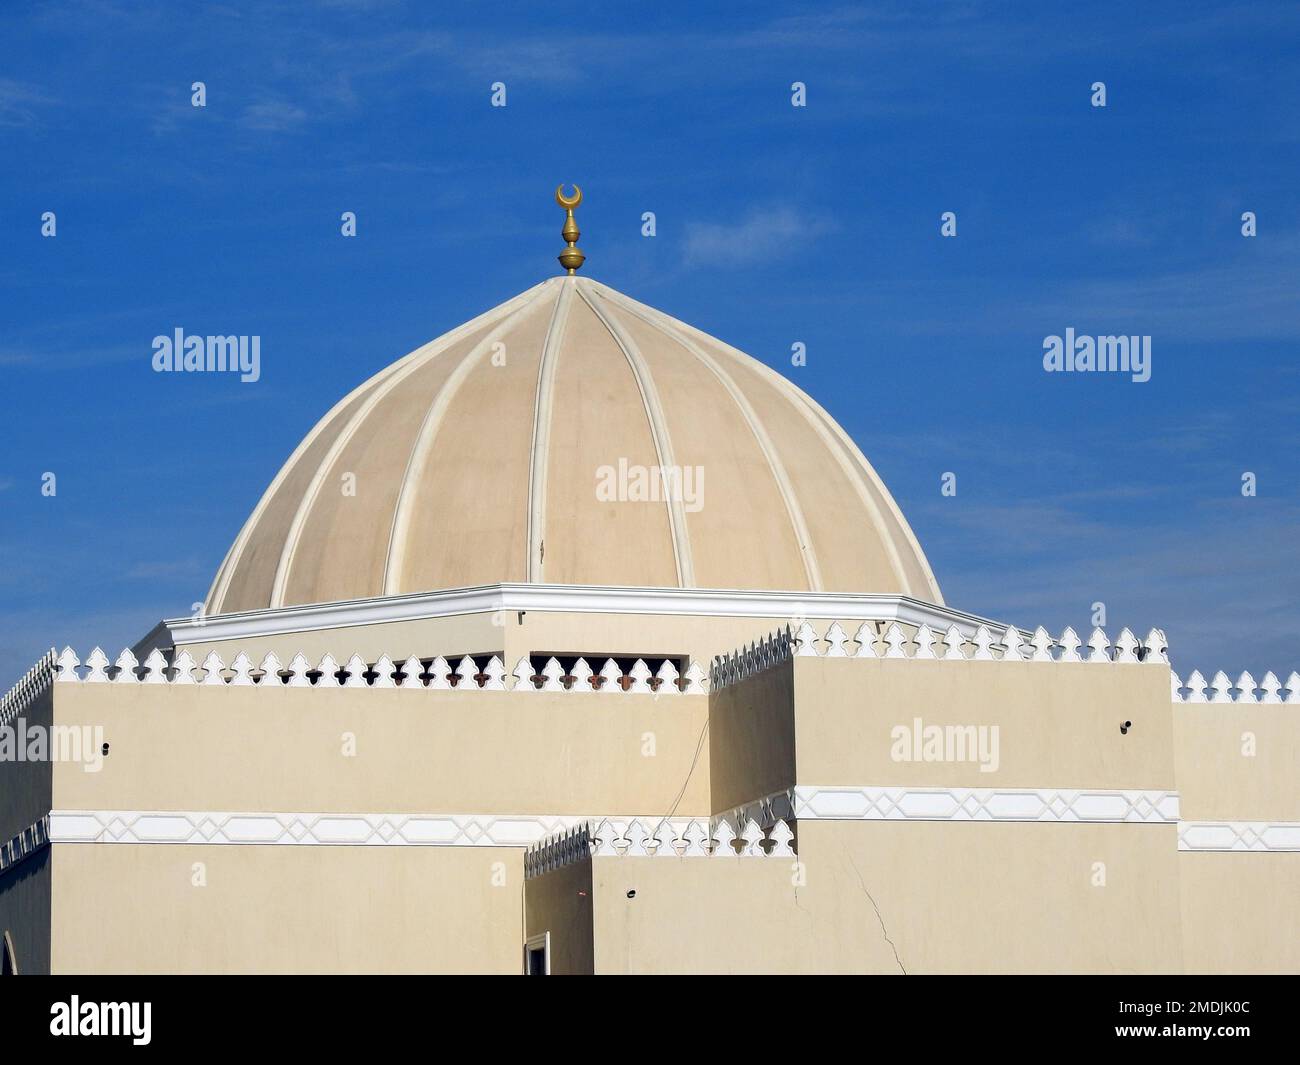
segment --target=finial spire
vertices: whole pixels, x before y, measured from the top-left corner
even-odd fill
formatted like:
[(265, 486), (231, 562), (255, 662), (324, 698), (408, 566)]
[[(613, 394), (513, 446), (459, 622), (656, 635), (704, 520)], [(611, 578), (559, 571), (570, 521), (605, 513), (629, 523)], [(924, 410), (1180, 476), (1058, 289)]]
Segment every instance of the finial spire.
[(575, 245), (581, 234), (574, 217), (574, 210), (582, 203), (582, 191), (577, 185), (573, 185), (573, 195), (564, 196), (564, 187), (561, 183), (557, 188), (555, 196), (557, 204), (566, 210), (566, 220), (561, 234), (567, 243), (566, 249), (558, 256), (558, 260), (570, 276), (574, 275), (585, 261), (585, 254)]

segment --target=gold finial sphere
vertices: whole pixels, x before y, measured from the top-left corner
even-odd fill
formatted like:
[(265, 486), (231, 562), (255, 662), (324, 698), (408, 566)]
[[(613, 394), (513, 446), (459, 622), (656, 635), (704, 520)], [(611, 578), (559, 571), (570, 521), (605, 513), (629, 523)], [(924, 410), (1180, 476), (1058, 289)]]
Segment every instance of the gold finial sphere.
[(573, 185), (573, 193), (567, 197), (564, 193), (564, 184), (557, 185), (555, 196), (556, 203), (566, 211), (566, 220), (561, 234), (568, 245), (557, 259), (569, 275), (574, 275), (585, 261), (585, 256), (575, 244), (581, 235), (572, 211), (582, 203), (582, 192), (579, 186)]

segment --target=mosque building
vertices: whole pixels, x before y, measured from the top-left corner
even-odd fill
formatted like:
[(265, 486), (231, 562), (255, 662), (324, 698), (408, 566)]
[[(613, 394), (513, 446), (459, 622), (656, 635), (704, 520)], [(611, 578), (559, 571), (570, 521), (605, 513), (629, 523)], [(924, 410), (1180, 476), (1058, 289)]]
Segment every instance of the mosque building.
[(49, 652), (0, 703), (0, 924), (5, 972), (102, 973), (1275, 972), (1300, 970), (1300, 677), (1173, 675), (1163, 634), (1031, 631), (948, 606), (907, 519), (854, 441), (819, 404), (772, 369), (719, 340), (579, 274), (578, 192), (561, 190), (566, 270), (400, 358), (338, 401), (289, 456), (233, 542), (198, 616), (164, 621), (122, 654)]

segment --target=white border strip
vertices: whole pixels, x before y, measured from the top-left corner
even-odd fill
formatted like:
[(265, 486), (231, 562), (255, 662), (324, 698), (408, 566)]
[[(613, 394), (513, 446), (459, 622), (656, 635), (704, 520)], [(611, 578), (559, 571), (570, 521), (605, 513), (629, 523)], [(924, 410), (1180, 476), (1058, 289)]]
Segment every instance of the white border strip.
[(1233, 822), (1187, 821), (1179, 823), (1177, 848), (1181, 851), (1204, 852), (1300, 852), (1300, 821), (1284, 822)]
[[(622, 830), (635, 821), (651, 825), (663, 823), (663, 815), (642, 815), (625, 817), (513, 814), (408, 814), (128, 811), (52, 811), (49, 816), (49, 840), (53, 843), (111, 843), (150, 844), (432, 846), (529, 847), (550, 835), (583, 824), (605, 821)], [(683, 833), (693, 818), (679, 817), (668, 819), (673, 828)]]
[(885, 820), (1134, 823), (1171, 824), (1179, 822), (1179, 794), (1175, 791), (1147, 790), (912, 788), (864, 786), (799, 786), (718, 815), (721, 819), (754, 818), (759, 824), (790, 817), (800, 820)]

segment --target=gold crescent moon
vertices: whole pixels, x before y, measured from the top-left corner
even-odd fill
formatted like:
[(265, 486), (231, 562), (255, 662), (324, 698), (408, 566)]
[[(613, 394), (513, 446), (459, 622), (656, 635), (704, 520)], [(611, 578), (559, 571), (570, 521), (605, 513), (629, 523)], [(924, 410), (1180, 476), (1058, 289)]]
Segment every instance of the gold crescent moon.
[(563, 193), (564, 186), (562, 182), (557, 188), (555, 196), (557, 204), (561, 207), (570, 210), (579, 206), (582, 200), (582, 192), (579, 186), (573, 185), (574, 194), (570, 197), (566, 197)]

